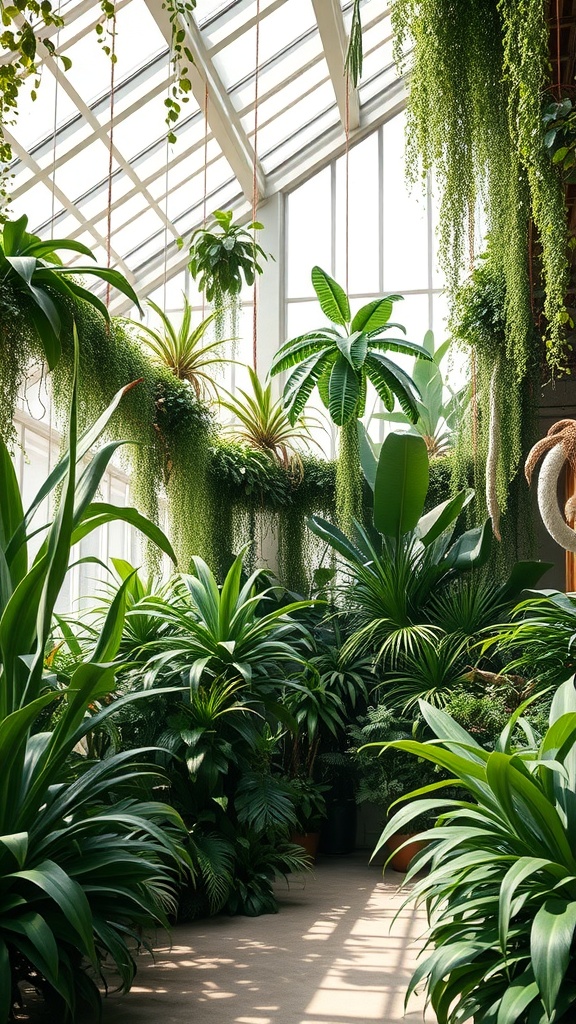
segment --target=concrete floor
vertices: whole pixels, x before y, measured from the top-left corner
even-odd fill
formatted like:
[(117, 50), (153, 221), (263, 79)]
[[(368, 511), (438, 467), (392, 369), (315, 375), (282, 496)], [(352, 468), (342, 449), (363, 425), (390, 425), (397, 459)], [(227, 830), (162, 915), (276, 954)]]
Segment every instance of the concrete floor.
[(392, 919), (402, 899), (397, 890), (402, 877), (390, 870), (382, 880), (381, 868), (367, 865), (368, 855), (323, 860), (311, 875), (291, 881), (289, 888), (279, 886), (281, 913), (257, 918), (219, 917), (174, 928), (171, 946), (161, 934), (158, 938), (154, 963), (149, 955), (140, 956), (136, 983), (128, 996), (111, 995), (105, 1000), (103, 1024), (356, 1024), (434, 1021), (431, 1012), (423, 1018), (423, 998), (414, 998), (404, 1016), (403, 1001), (424, 926), (423, 914), (407, 907), (393, 924)]

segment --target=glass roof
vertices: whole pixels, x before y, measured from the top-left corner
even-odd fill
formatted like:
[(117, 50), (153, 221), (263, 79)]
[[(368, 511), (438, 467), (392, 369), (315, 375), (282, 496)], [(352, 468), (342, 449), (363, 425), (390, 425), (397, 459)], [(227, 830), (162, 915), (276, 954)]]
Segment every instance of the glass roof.
[[(30, 227), (44, 237), (72, 237), (88, 244), (105, 264), (109, 237), (112, 260), (145, 294), (185, 265), (185, 253), (176, 243), (203, 222), (205, 211), (233, 207), (242, 215), (250, 209), (255, 147), (261, 199), (301, 178), (306, 166), (315, 169), (341, 148), (344, 140), (342, 58), (351, 16), (352, 0), (260, 0), (257, 129), (255, 136), (257, 0), (200, 0), (186, 27), (186, 44), (193, 53), (192, 92), (175, 129), (177, 141), (173, 146), (166, 141), (165, 102), (172, 79), (168, 42), (171, 28), (161, 0), (118, 0), (114, 66), (98, 44), (95, 27), (102, 18), (99, 3), (92, 0), (69, 0), (60, 4), (66, 27), (50, 33), (58, 51), (73, 60), (68, 73), (44, 51), (38, 99), (32, 101), (30, 80), (22, 86), (18, 120), (8, 133), (13, 146), (13, 215), (28, 214)], [(351, 143), (387, 117), (389, 109), (398, 108), (399, 84), (392, 65), (389, 9), (385, 0), (364, 0), (362, 7), (365, 58), (364, 75), (357, 97), (352, 97)]]

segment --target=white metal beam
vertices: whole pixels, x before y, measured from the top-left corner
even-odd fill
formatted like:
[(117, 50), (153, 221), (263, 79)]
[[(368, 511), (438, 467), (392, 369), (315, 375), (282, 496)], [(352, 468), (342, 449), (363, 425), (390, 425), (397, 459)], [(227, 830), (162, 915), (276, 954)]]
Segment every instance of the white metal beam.
[[(208, 88), (208, 120), (211, 131), (238, 181), (247, 200), (252, 202), (253, 186), (254, 152), (236, 111), (216, 70), (206, 47), (200, 30), (191, 16), (189, 21), (181, 24), (186, 33), (185, 44), (193, 55), (194, 63), (188, 70), (193, 94), (201, 109), (205, 107), (205, 93)], [(161, 0), (144, 0), (168, 44), (171, 40), (171, 29), (166, 8), (162, 6)], [(256, 181), (259, 198), (264, 198), (266, 191), (266, 181), (261, 165), (256, 160)]]
[(329, 70), (342, 124), (345, 128), (347, 119), (350, 131), (358, 129), (360, 122), (360, 107), (358, 93), (350, 83), (348, 103), (348, 119), (346, 114), (347, 102), (346, 92), (347, 82), (344, 67), (348, 43), (342, 12), (340, 0), (312, 0), (325, 56)]

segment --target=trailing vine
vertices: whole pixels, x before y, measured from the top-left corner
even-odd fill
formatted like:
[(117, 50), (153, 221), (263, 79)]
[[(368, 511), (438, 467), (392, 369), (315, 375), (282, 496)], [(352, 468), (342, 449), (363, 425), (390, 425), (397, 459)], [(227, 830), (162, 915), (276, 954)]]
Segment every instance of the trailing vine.
[(340, 428), (340, 444), (336, 475), (336, 516), (338, 524), (346, 534), (353, 537), (354, 527), (354, 519), (362, 523), (363, 517), (363, 490), (362, 475), (360, 467), (360, 452), (357, 421), (354, 417)]
[[(483, 208), (495, 260), (504, 275), (506, 291), (506, 348), (522, 379), (534, 337), (534, 290), (531, 286), (529, 224), (532, 219), (540, 247), (540, 270), (544, 294), (543, 311), (546, 322), (546, 356), (553, 373), (562, 369), (564, 356), (564, 298), (568, 281), (568, 233), (560, 173), (545, 147), (542, 108), (550, 74), (546, 4), (541, 0), (472, 0), (464, 5), (453, 0), (396, 0), (392, 8), (396, 58), (401, 70), (411, 69), (407, 133), (407, 170), (413, 182), (420, 172), (433, 171), (441, 194), (440, 256), (453, 293), (468, 259), (470, 218), (479, 204)], [(404, 56), (412, 43), (414, 49), (409, 57)]]

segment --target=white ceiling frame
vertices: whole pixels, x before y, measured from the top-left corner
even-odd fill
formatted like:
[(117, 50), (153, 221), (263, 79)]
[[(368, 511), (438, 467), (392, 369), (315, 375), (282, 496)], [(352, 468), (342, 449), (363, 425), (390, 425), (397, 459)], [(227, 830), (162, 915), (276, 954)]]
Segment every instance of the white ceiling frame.
[[(288, 192), (343, 154), (345, 148), (340, 128), (328, 132), (313, 145), (307, 148), (305, 161), (300, 152), (268, 177), (269, 197), (278, 191)], [(362, 127), (355, 132), (353, 142), (357, 143), (405, 109), (407, 96), (405, 79), (397, 79), (386, 91), (384, 95), (377, 96), (364, 106)], [(164, 270), (152, 265), (157, 257), (150, 260), (150, 274), (142, 273), (142, 267), (138, 273), (139, 294), (144, 297), (164, 283)], [(185, 269), (189, 259), (188, 253), (183, 250), (173, 252), (166, 261), (166, 274), (168, 279)], [(111, 304), (111, 311), (116, 315), (123, 315), (129, 309), (129, 301), (123, 296), (118, 296)], [(250, 216), (251, 206), (245, 203), (236, 207), (238, 222)], [(228, 208), (233, 208), (235, 204), (230, 203)]]
[[(185, 44), (193, 55), (194, 62), (189, 69), (192, 92), (200, 108), (204, 110), (206, 86), (208, 90), (208, 122), (212, 132), (241, 187), (246, 199), (252, 202), (254, 166), (254, 151), (248, 139), (235, 109), (209, 55), (200, 30), (192, 17), (188, 23), (181, 23), (186, 34)], [(167, 12), (160, 0), (144, 0), (169, 45), (171, 41), (171, 28)], [(259, 198), (263, 198), (266, 193), (266, 181), (261, 165), (256, 160), (256, 182)]]
[[(42, 169), (10, 133), (6, 128), (4, 133), (14, 152), (17, 152), (22, 163), (30, 169), (34, 175), (33, 182), (42, 181), (58, 200), (79, 222), (83, 229), (92, 235), (98, 245), (107, 250), (107, 242), (90, 221), (86, 220), (75, 206), (53, 181), (48, 170)], [(115, 263), (129, 280), (134, 283), (134, 275), (124, 263), (121, 257), (110, 247), (110, 253)]]
[(343, 128), (348, 127), (351, 132), (357, 130), (360, 124), (360, 106), (358, 92), (348, 81), (344, 68), (348, 42), (340, 0), (312, 0), (325, 57), (327, 62)]
[[(102, 133), (104, 142), (109, 146), (109, 135), (111, 128), (114, 129), (134, 113), (138, 112), (141, 107), (166, 91), (167, 82), (162, 82), (130, 105), (123, 111), (115, 115), (113, 122), (108, 121), (101, 125), (97, 121)], [(61, 153), (51, 165), (51, 169), (57, 170), (74, 158), (86, 148), (87, 140), (83, 140), (76, 143), (69, 149)], [(31, 186), (31, 182), (26, 182), (14, 190), (13, 194), (15, 198), (21, 196)], [(58, 82), (62, 86), (62, 79), (59, 74)], [(134, 192), (141, 191), (140, 185)], [(44, 144), (40, 143), (38, 148)], [(36, 145), (32, 148), (36, 150)]]
[[(65, 91), (89, 125), (93, 133), (92, 141), (98, 138), (109, 150), (110, 146), (110, 136), (94, 115), (90, 107), (85, 103), (66, 77), (61, 75), (55, 61), (44, 51), (44, 57), (46, 65), (54, 76), (58, 79), (60, 87)], [(114, 144), (111, 148), (113, 157), (136, 187), (141, 191), (149, 205), (156, 213), (164, 226), (168, 228), (174, 238), (178, 238), (178, 233), (159, 205), (142, 185), (138, 177)]]

